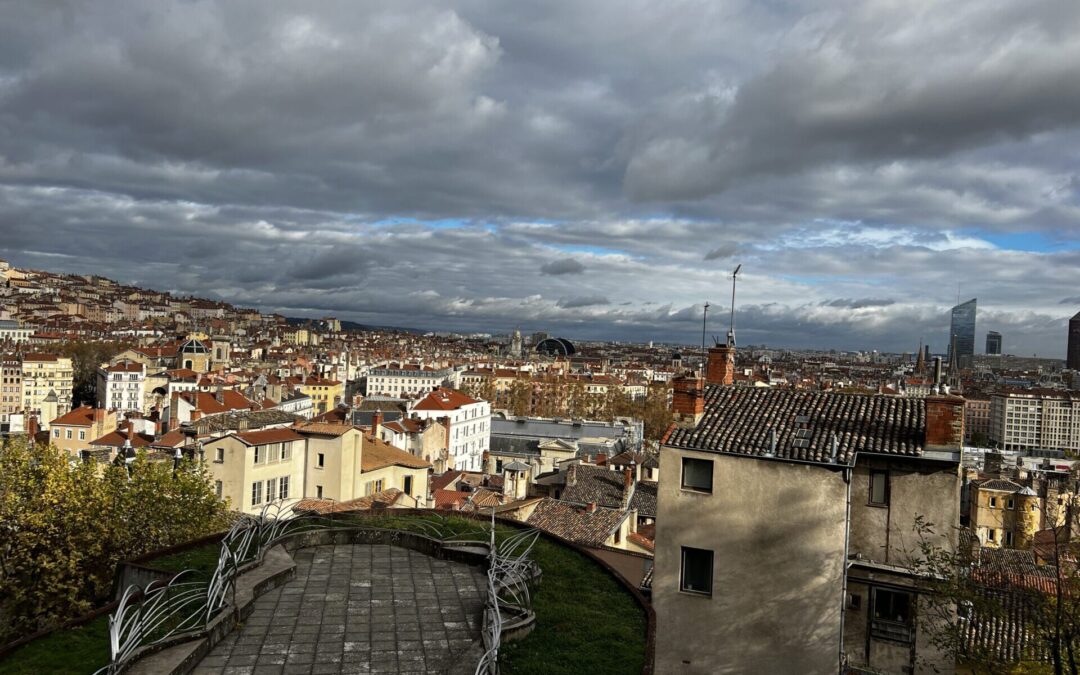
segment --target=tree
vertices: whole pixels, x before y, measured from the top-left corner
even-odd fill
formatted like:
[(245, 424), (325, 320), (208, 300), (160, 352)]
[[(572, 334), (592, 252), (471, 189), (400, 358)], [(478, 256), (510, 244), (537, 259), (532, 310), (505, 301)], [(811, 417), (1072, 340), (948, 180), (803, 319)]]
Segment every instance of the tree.
[(92, 342), (76, 341), (63, 344), (59, 350), (62, 355), (72, 359), (73, 377), (72, 406), (76, 407), (83, 404), (96, 405), (97, 370), (100, 364), (106, 362), (128, 347), (122, 343), (116, 342)]
[(90, 609), (109, 595), (118, 562), (224, 529), (228, 523), (228, 505), (217, 498), (205, 468), (188, 460), (175, 471), (171, 460), (155, 462), (142, 453), (129, 467), (70, 461), (63, 451), (51, 446), (34, 445), (21, 438), (7, 440), (0, 449), (0, 642), (56, 624)]
[[(1043, 506), (1044, 522), (1049, 525), (1037, 554), (1048, 562), (1045, 566), (1026, 573), (1009, 571), (981, 565), (970, 550), (949, 551), (937, 544), (934, 525), (920, 519), (914, 524), (921, 544), (912, 569), (925, 579), (931, 593), (924, 596), (928, 617), (919, 627), (929, 633), (932, 643), (977, 673), (1052, 672), (1056, 675), (1078, 675), (1077, 657), (1080, 650), (1080, 550), (1072, 535), (1077, 504), (1076, 481), (1073, 477), (1061, 508), (1056, 504)], [(1026, 644), (1014, 646), (1013, 654), (1003, 654), (996, 644), (983, 642), (972, 637), (1005, 630), (1011, 636), (1022, 636)]]

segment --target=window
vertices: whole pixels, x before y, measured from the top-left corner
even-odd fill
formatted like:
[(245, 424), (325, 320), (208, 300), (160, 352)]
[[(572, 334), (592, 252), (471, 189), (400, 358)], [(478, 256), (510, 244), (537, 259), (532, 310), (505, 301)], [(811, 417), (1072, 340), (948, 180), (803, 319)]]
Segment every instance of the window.
[(219, 447), (215, 449), (216, 454), (215, 461), (219, 463), (223, 463), (225, 456), (225, 448)]
[(500, 474), (502, 473), (503, 469), (503, 460), (497, 458), (496, 463), (496, 468), (495, 473)]
[(67, 428), (65, 436), (67, 440), (71, 440), (73, 437), (72, 430)]
[(887, 506), (889, 497), (888, 492), (888, 471), (875, 470), (870, 472), (869, 504), (877, 506)]
[(680, 590), (686, 592), (707, 595), (711, 596), (712, 580), (713, 551), (688, 547), (682, 547)]
[(80, 441), (85, 441), (86, 439), (86, 434), (85, 430), (80, 430), (78, 436)]
[(1015, 507), (1015, 502), (1014, 498), (1010, 497), (1008, 499), (1007, 497), (1006, 508), (1009, 510), (1013, 510)]
[(264, 453), (261, 452), (261, 446), (254, 446), (254, 464), (260, 464), (261, 460), (265, 459)]
[(267, 502), (271, 502), (275, 501), (276, 497), (276, 491), (277, 479), (270, 479), (266, 481), (266, 490)]
[(257, 481), (252, 484), (252, 506), (254, 506), (262, 503), (263, 497), (263, 485), (262, 481)]
[(1004, 544), (1007, 546), (1013, 546), (1013, 531), (1004, 531)]
[(871, 634), (876, 637), (905, 642), (910, 642), (912, 637), (911, 624), (911, 597), (910, 593), (879, 588), (874, 588), (873, 593), (873, 604), (871, 628)]
[(992, 542), (996, 542), (996, 530), (992, 528), (987, 529), (987, 541)]
[[(280, 499), (289, 499), (290, 476), (284, 476), (279, 479), (279, 495)], [(321, 486), (320, 488), (320, 497), (321, 495)]]
[(286, 461), (291, 459), (291, 454), (292, 442), (285, 442), (281, 444), (280, 460)]
[(316, 498), (321, 499), (323, 498), (323, 486), (319, 485), (316, 485)]
[(709, 460), (686, 457), (682, 458), (682, 489), (711, 493), (713, 485), (713, 462)]
[(992, 508), (997, 508), (997, 498), (992, 496), (990, 497), (989, 498), (989, 508), (994, 509)]
[(61, 433), (59, 429), (55, 429), (54, 428), (53, 433), (54, 438), (60, 438)]
[(407, 495), (411, 497), (413, 476), (405, 476), (403, 479), (403, 492)]
[(324, 468), (325, 457), (324, 453), (317, 453), (317, 468)]
[(223, 495), (223, 482), (219, 480), (215, 482), (215, 493), (218, 499), (221, 499)]

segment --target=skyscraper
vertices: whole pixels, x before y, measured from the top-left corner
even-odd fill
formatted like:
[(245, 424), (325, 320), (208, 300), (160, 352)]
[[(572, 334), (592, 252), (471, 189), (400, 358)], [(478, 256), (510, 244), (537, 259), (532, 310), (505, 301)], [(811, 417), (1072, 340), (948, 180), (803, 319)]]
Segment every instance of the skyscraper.
[(985, 353), (988, 355), (1000, 355), (1002, 352), (1002, 334), (996, 331), (988, 331), (986, 338), (986, 344)]
[[(976, 309), (977, 299), (974, 298), (966, 302), (953, 307), (951, 311), (951, 319), (950, 336), (955, 338), (956, 359), (960, 368), (971, 368), (973, 360), (975, 341)], [(950, 339), (950, 361), (952, 356), (953, 343)]]
[(1080, 370), (1080, 313), (1078, 313), (1071, 318), (1069, 324), (1069, 328), (1067, 354), (1067, 368), (1074, 370)]

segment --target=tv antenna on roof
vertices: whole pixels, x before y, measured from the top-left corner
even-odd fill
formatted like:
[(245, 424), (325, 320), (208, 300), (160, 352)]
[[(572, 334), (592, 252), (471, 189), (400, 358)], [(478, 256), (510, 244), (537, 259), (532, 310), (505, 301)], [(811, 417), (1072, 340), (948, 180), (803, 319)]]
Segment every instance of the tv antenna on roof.
[(729, 329), (727, 337), (727, 347), (735, 347), (734, 317), (735, 313), (735, 296), (737, 275), (738, 275), (741, 269), (741, 264), (739, 264), (732, 274), (732, 296), (730, 314), (730, 320)]
[(706, 337), (707, 313), (710, 306), (709, 301), (705, 301), (703, 308), (703, 317), (702, 348), (702, 357), (705, 358), (706, 350), (706, 343), (705, 345)]

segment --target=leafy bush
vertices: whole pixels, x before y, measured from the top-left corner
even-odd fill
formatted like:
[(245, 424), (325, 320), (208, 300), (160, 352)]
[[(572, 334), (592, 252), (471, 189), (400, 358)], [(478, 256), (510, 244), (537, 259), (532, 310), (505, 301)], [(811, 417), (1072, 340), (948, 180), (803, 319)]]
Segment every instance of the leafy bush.
[(226, 528), (228, 521), (227, 504), (217, 498), (204, 467), (187, 461), (175, 472), (172, 461), (154, 461), (141, 454), (130, 467), (72, 462), (64, 451), (48, 446), (36, 446), (21, 439), (11, 439), (0, 448), (0, 643), (55, 624), (90, 610), (109, 595), (118, 562)]

